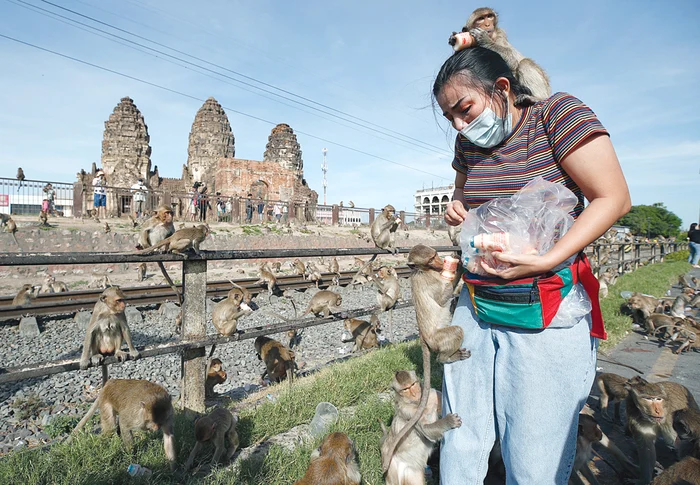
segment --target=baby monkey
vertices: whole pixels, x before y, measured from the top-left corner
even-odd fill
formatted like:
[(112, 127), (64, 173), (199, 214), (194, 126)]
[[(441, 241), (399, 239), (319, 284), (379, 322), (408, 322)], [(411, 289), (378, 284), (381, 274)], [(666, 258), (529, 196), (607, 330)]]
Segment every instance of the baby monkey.
[(215, 396), (214, 386), (224, 383), (227, 379), (227, 375), (223, 368), (223, 364), (221, 360), (217, 358), (215, 358), (210, 361), (207, 372), (207, 376), (205, 382), (205, 397), (209, 398)]
[(337, 432), (328, 435), (323, 441), (320, 447), (312, 452), (309, 466), (303, 478), (293, 485), (357, 485), (361, 484), (361, 475), (357, 461), (353, 442), (345, 433)]
[(380, 330), (380, 322), (377, 315), (373, 314), (368, 322), (364, 320), (356, 319), (346, 319), (344, 323), (344, 331), (341, 337), (343, 343), (354, 341), (352, 352), (354, 353), (365, 349), (378, 348), (379, 344), (377, 334)]
[[(189, 456), (184, 468), (185, 473), (190, 469), (197, 455), (205, 444), (209, 442), (213, 443), (215, 449), (213, 457), (209, 467), (216, 465), (219, 461), (222, 455), (226, 452), (225, 460), (230, 460), (234, 454), (239, 445), (239, 440), (236, 428), (238, 418), (228, 410), (221, 408), (215, 408), (211, 413), (196, 420), (195, 425), (195, 431), (196, 443)], [(228, 440), (228, 446), (225, 445)]]
[(272, 382), (280, 382), (286, 377), (291, 382), (293, 379), (296, 368), (295, 357), (295, 353), (276, 340), (264, 336), (256, 337), (254, 345), (258, 358), (264, 362), (266, 368), (260, 379), (262, 383), (267, 374)]

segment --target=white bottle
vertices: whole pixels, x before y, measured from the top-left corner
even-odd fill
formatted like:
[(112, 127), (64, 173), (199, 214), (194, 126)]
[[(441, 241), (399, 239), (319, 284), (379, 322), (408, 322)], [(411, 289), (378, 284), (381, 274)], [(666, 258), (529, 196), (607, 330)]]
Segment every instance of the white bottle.
[(134, 477), (143, 476), (147, 477), (153, 474), (151, 470), (138, 464), (130, 464), (127, 470), (128, 474)]

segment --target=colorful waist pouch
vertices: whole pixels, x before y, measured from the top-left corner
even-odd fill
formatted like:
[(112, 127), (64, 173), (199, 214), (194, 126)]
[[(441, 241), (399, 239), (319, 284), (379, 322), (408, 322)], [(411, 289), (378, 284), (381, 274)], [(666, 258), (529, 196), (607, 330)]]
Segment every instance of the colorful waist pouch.
[(570, 266), (566, 267), (555, 273), (551, 272), (540, 276), (516, 280), (486, 279), (465, 271), (463, 278), (469, 292), (472, 303), (478, 318), (487, 323), (535, 330), (545, 329), (549, 325), (557, 313), (562, 302), (576, 283), (580, 282), (591, 300), (592, 308), (591, 314), (592, 320), (591, 336), (603, 339), (607, 338), (601, 313), (598, 294), (599, 283), (593, 274), (587, 257), (582, 252)]

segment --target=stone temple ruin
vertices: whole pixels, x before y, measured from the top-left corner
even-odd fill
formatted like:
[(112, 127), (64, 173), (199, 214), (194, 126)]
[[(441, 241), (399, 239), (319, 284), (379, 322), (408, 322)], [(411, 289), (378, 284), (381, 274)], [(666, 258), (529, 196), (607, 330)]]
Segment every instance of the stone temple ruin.
[[(245, 197), (250, 192), (257, 199), (288, 202), (307, 210), (300, 210), (298, 217), (310, 218), (311, 210), (317, 204), (318, 194), (309, 188), (303, 176), (302, 152), (292, 128), (285, 124), (279, 124), (272, 129), (262, 161), (239, 159), (235, 158), (235, 139), (224, 109), (213, 97), (208, 98), (196, 114), (189, 137), (187, 162), (183, 167), (181, 179), (159, 177), (157, 165), (151, 170), (151, 151), (148, 129), (143, 116), (130, 97), (124, 97), (106, 122), (102, 146), (102, 165), (108, 186), (117, 188), (108, 191), (107, 212), (111, 218), (131, 213), (132, 195), (128, 189), (141, 177), (153, 194), (146, 203), (149, 210), (164, 201), (157, 194), (165, 194), (163, 198), (182, 208), (186, 202), (187, 193), (195, 181), (205, 183), (211, 196), (219, 191), (222, 196)], [(79, 172), (76, 194), (83, 193), (76, 209), (82, 205), (82, 214), (86, 214), (92, 207), (92, 183), (97, 167), (93, 162), (91, 172)]]

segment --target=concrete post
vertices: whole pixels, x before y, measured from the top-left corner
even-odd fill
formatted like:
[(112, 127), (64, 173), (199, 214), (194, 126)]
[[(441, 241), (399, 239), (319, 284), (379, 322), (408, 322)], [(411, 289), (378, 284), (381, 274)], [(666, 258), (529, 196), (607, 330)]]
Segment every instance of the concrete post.
[(372, 225), (373, 221), (374, 223), (375, 215), (375, 210), (374, 208), (370, 208), (369, 211), (369, 225)]
[[(182, 340), (191, 340), (203, 338), (206, 334), (206, 278), (207, 262), (196, 260), (183, 260), (183, 290), (184, 294), (182, 332)], [(205, 411), (204, 390), (206, 368), (205, 347), (183, 351), (181, 363), (182, 375), (182, 384), (180, 400), (181, 409), (200, 413)]]
[(332, 212), (331, 225), (335, 226), (338, 225), (339, 221), (339, 206), (335, 203), (332, 207)]
[(431, 217), (429, 213), (426, 213), (425, 216), (425, 227), (428, 228), (430, 227), (430, 219)]
[(235, 197), (232, 199), (231, 218), (232, 216), (231, 222), (235, 224), (240, 224), (242, 219), (241, 212), (241, 201), (240, 197)]

